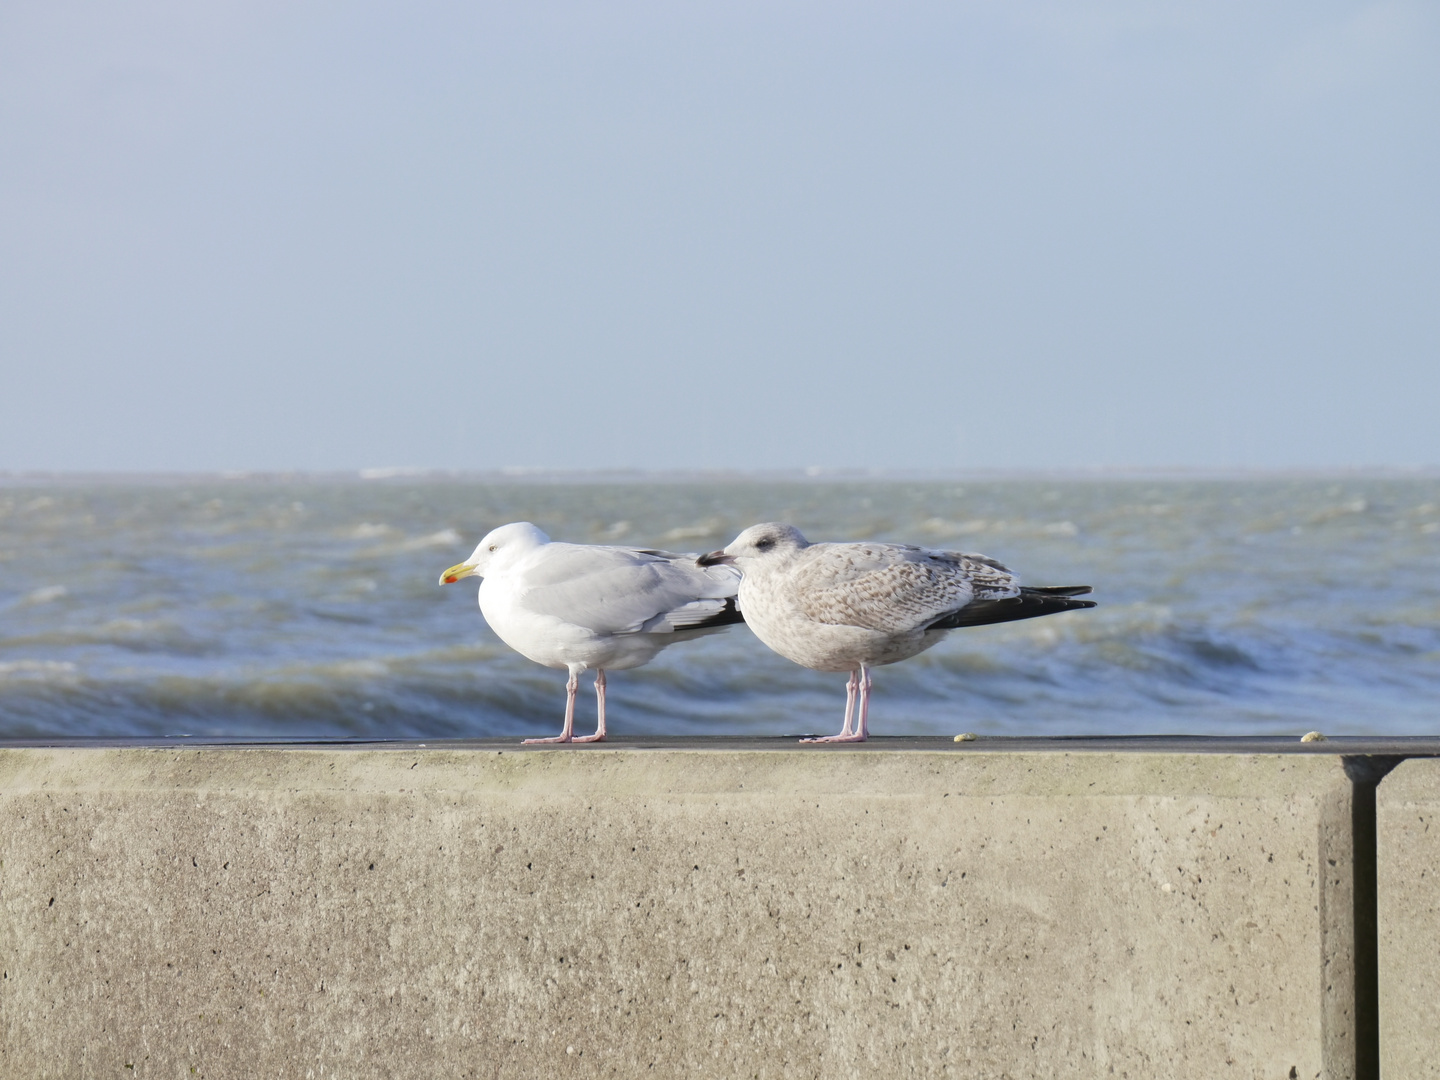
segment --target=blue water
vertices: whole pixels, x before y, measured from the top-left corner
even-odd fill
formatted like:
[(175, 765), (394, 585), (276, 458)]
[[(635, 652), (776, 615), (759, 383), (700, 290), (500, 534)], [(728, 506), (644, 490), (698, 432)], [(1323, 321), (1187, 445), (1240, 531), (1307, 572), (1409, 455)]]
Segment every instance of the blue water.
[[(509, 652), (482, 623), (472, 581), (440, 589), (436, 577), (497, 523), (532, 519), (557, 539), (703, 551), (722, 545), (747, 524), (771, 519), (797, 523), (812, 539), (891, 539), (986, 553), (1012, 566), (1027, 584), (1093, 584), (1099, 608), (1026, 622), (958, 631), (927, 654), (877, 671), (871, 730), (879, 734), (1296, 733), (1317, 728), (1331, 734), (1440, 733), (1440, 481), (1433, 477), (1190, 481), (702, 481), (586, 483), (418, 478), (234, 480), (216, 478), (139, 482), (17, 481), (0, 486), (0, 738), (63, 735), (426, 737), (554, 734), (560, 724), (564, 676)], [(740, 628), (667, 650), (651, 665), (610, 678), (610, 723), (615, 733), (752, 734), (839, 730), (845, 679), (790, 665)], [(593, 724), (593, 699), (584, 696), (580, 727)]]

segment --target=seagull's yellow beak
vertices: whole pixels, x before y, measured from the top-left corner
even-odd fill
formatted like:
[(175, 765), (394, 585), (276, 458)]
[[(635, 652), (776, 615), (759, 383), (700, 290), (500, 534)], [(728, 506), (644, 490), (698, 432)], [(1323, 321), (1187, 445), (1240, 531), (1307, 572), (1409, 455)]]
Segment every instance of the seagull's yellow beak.
[(453, 566), (444, 571), (439, 580), (440, 585), (450, 584), (469, 576), (474, 576), (476, 571), (473, 565), (466, 563), (461, 563)]

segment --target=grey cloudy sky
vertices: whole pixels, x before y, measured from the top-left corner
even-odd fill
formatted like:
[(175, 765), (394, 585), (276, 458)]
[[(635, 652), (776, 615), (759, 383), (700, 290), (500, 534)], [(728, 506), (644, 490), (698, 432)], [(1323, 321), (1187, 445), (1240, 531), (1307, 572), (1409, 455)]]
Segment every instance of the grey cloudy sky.
[(550, 466), (791, 467), (1315, 466), (1440, 463), (1440, 11), (1431, 3), (925, 2), (385, 3), (11, 0), (0, 8), (0, 469), (231, 469)]

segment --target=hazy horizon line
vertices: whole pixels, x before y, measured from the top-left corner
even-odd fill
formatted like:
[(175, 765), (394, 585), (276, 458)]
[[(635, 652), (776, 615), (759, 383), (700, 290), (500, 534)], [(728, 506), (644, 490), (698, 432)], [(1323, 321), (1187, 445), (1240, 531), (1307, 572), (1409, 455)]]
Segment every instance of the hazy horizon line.
[(1146, 480), (1403, 479), (1440, 478), (1440, 464), (1308, 467), (1118, 466), (1077, 466), (1042, 468), (906, 468), (813, 466), (765, 469), (713, 468), (695, 469), (587, 468), (511, 466), (488, 469), (453, 469), (387, 466), (354, 469), (228, 470), (0, 470), (0, 487), (93, 484), (243, 483), (326, 482), (330, 483), (463, 482), (508, 483), (734, 482), (955, 481), (1045, 480), (1056, 481)]

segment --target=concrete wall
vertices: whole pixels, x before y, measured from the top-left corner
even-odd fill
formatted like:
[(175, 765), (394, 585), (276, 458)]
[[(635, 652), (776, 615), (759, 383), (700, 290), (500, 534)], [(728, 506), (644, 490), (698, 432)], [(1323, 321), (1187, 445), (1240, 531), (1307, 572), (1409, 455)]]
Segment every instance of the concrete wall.
[(1377, 918), (1380, 973), (1379, 1011), (1382, 1076), (1413, 1079), (1440, 1078), (1440, 760), (1405, 761), (1382, 781), (1377, 793)]
[(1356, 1075), (1353, 785), (1339, 756), (603, 750), (507, 753), (434, 750), (0, 750), (0, 1075), (22, 1077), (638, 1076), (1349, 1077)]

